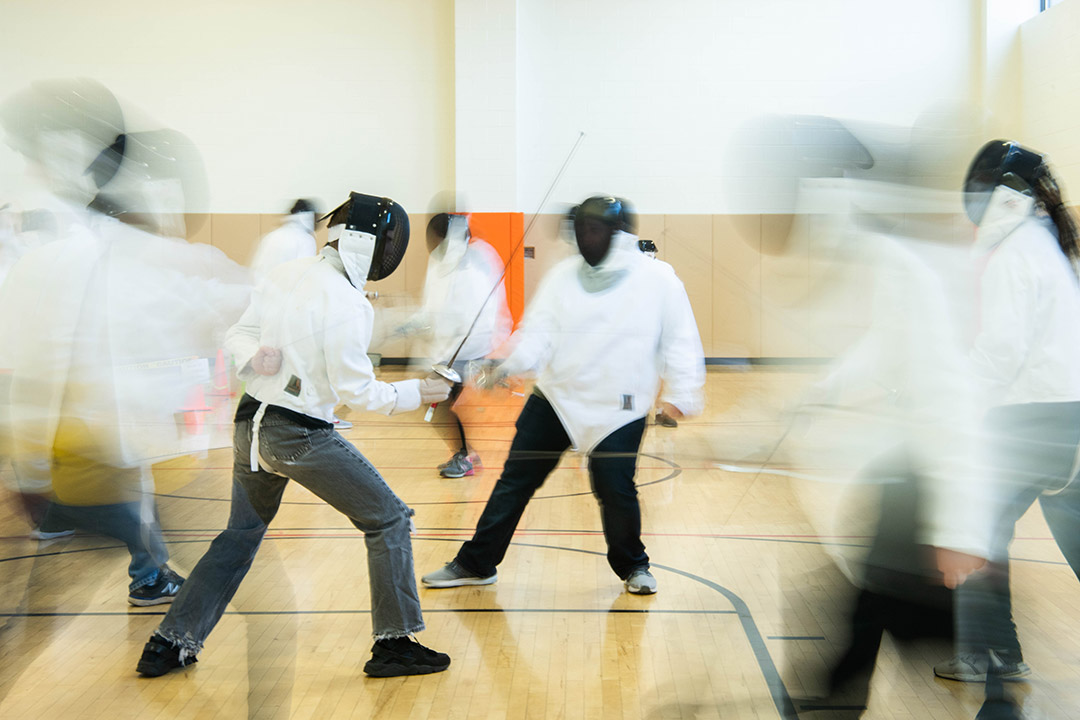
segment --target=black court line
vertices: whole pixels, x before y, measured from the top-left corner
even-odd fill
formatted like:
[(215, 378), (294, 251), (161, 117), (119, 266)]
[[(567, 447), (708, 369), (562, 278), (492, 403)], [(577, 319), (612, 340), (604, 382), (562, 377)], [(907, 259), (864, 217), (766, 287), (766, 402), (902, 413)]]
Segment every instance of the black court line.
[[(714, 610), (634, 609), (623, 608), (599, 609), (565, 608), (514, 608), (510, 609), (496, 608), (450, 608), (422, 609), (423, 614), (456, 614), (487, 613), (528, 614), (645, 614), (668, 615), (736, 615), (736, 610)], [(0, 618), (98, 617), (118, 617), (165, 616), (169, 610), (139, 611), (136, 607), (128, 611), (45, 612), (0, 613)], [(245, 611), (237, 610), (226, 611), (223, 615), (248, 616), (350, 615), (366, 615), (372, 613), (370, 609), (352, 609), (346, 610)]]
[[(656, 480), (635, 484), (635, 488), (643, 488), (672, 480), (682, 473), (682, 468), (672, 460), (658, 456), (639, 452), (640, 457), (645, 457), (662, 462), (670, 466), (672, 470), (669, 474)], [(169, 493), (150, 493), (156, 497), (186, 500), (194, 500), (214, 502), (231, 502), (231, 497), (225, 498), (218, 498), (182, 495)], [(487, 499), (481, 500), (405, 502), (410, 506), (443, 506), (486, 503)], [(582, 492), (553, 495), (535, 495), (532, 500), (560, 499), (593, 495), (591, 490)], [(281, 501), (280, 505), (326, 505), (326, 501)]]
[[(714, 582), (698, 575), (669, 566), (651, 563), (651, 569), (658, 569), (682, 576), (716, 591), (725, 597), (735, 609), (753, 653), (769, 689), (772, 700), (782, 718), (797, 718), (797, 713), (792, 700), (758, 629), (748, 606), (737, 594)], [(605, 552), (530, 543), (512, 542), (511, 545), (585, 554), (606, 557)], [(450, 542), (460, 542), (456, 539), (426, 538), (416, 538), (420, 540)]]
[(767, 640), (776, 640), (795, 641), (806, 640), (821, 641), (826, 640), (826, 637), (822, 636), (767, 636)]

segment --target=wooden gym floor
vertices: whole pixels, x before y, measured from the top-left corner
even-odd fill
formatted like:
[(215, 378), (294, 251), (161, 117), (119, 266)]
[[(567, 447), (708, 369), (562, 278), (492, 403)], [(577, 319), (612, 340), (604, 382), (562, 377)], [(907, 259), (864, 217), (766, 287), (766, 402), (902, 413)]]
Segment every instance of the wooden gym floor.
[[(826, 718), (829, 711), (808, 711), (798, 698), (813, 695), (821, 668), (845, 641), (844, 616), (851, 591), (830, 555), (856, 551), (868, 541), (864, 533), (825, 535), (806, 482), (736, 462), (751, 455), (780, 467), (783, 457), (770, 449), (783, 430), (775, 411), (813, 376), (810, 369), (791, 367), (721, 368), (708, 372), (708, 414), (672, 429), (649, 426), (639, 464), (638, 480), (647, 546), (660, 589), (654, 597), (629, 596), (606, 564), (598, 511), (579, 455), (569, 454), (530, 504), (495, 586), (420, 591), (428, 629), (418, 639), (454, 658), (447, 673), (412, 678), (370, 679), (361, 673), (372, 643), (363, 538), (337, 512), (292, 483), (254, 565), (195, 666), (151, 681), (134, 673), (139, 652), (168, 606), (130, 608), (126, 602), (128, 553), (113, 540), (87, 535), (41, 543), (26, 539), (27, 525), (7, 500), (0, 511), (0, 717), (20, 720), (74, 718), (655, 718)], [(485, 467), (472, 478), (444, 480), (432, 469), (450, 455), (440, 427), (426, 425), (420, 412), (392, 418), (342, 413), (356, 425), (346, 432), (416, 513), (415, 557), (418, 576), (442, 565), (471, 533), (505, 457), (521, 398), (505, 392), (501, 399), (470, 398), (462, 403)], [(1076, 626), (1080, 589), (1036, 510), (1021, 520), (1014, 545), (1014, 612), (1033, 679), (1010, 688), (1031, 718), (1075, 718), (1080, 707), (1080, 632)], [(221, 449), (155, 466), (157, 500), (175, 568), (186, 575), (227, 520), (232, 452)], [(975, 718), (983, 688), (934, 679), (931, 669), (948, 648), (896, 645), (885, 639), (866, 718)], [(393, 369), (382, 371), (386, 380), (403, 376)]]

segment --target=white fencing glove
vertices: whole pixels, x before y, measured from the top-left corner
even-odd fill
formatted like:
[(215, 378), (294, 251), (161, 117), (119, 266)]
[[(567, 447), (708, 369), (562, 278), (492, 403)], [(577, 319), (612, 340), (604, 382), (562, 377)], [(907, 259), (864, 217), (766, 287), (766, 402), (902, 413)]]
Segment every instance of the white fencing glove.
[(419, 381), (419, 390), (421, 398), (421, 405), (428, 405), (441, 402), (448, 398), (452, 386), (450, 382), (438, 374), (432, 373), (431, 375)]

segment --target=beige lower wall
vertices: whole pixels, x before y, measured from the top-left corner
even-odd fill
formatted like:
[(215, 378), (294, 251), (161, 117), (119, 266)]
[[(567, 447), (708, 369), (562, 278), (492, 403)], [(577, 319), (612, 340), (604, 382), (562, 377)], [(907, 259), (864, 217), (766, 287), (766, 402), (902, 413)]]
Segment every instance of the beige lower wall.
[[(639, 236), (656, 241), (660, 258), (672, 265), (686, 287), (708, 358), (781, 358), (826, 357), (835, 354), (836, 344), (822, 340), (819, 318), (808, 310), (823, 296), (821, 289), (835, 286), (830, 262), (819, 259), (828, 252), (815, 252), (815, 232), (821, 234), (823, 220), (814, 216), (750, 215), (640, 215)], [(189, 240), (214, 245), (236, 262), (248, 265), (262, 236), (279, 225), (279, 215), (237, 214), (189, 216)], [(367, 286), (380, 294), (378, 305), (386, 323), (400, 321), (420, 299), (426, 270), (427, 256), (423, 235), (428, 215), (411, 215), (413, 238), (401, 267), (390, 278)], [(527, 304), (544, 272), (576, 249), (560, 236), (562, 217), (544, 214), (538, 218), (524, 246), (533, 248), (533, 257), (525, 260), (525, 299)], [(869, 282), (847, 282), (842, 295), (833, 294), (827, 320), (841, 336), (854, 336), (867, 324), (873, 289)], [(399, 340), (379, 347), (385, 356), (408, 355), (408, 347)], [(936, 221), (952, 228), (954, 235), (968, 232), (959, 217)], [(325, 241), (325, 228), (319, 228), (319, 247)]]

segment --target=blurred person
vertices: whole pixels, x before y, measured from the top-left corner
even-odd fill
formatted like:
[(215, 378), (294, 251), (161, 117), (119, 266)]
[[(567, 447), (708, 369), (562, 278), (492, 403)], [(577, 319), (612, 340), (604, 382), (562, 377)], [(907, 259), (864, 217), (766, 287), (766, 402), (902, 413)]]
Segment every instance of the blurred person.
[(502, 561), (529, 500), (571, 446), (587, 455), (591, 485), (600, 505), (609, 565), (631, 594), (652, 594), (658, 589), (641, 536), (641, 513), (634, 481), (637, 455), (645, 428), (645, 421), (663, 379), (662, 409), (673, 417), (700, 413), (703, 407), (704, 364), (703, 351), (686, 291), (669, 265), (646, 258), (637, 248), (636, 219), (627, 201), (612, 197), (590, 197), (570, 212), (579, 254), (561, 261), (544, 277), (517, 333), (511, 338), (514, 348), (504, 362), (489, 361), (477, 384), (490, 387), (505, 377), (535, 372), (537, 382), (516, 423), (516, 432), (504, 469), (491, 494), (473, 536), (446, 566), (421, 578), (425, 586), (435, 588), (490, 584), (497, 580), (496, 567)]
[(1076, 275), (1079, 257), (1077, 228), (1045, 156), (1011, 141), (996, 140), (986, 144), (972, 160), (964, 186), (966, 212), (977, 228), (973, 254), (981, 266), (979, 329), (970, 352), (970, 363), (990, 406), (982, 423), (990, 474), (986, 484), (995, 491), (998, 503), (993, 518), (992, 543), (987, 568), (962, 586), (957, 596), (957, 656), (934, 667), (936, 676), (966, 682), (986, 681), (992, 657), (995, 677), (1016, 681), (1030, 675), (1012, 620), (1008, 553), (1016, 523), (1037, 499), (1053, 536), (1072, 570), (1080, 576), (1080, 487), (1075, 480), (1080, 431), (1080, 336), (1080, 286)]
[(145, 647), (137, 668), (141, 675), (155, 677), (196, 662), (197, 655), (247, 573), (290, 479), (300, 484), (344, 514), (365, 535), (375, 643), (364, 673), (381, 677), (439, 672), (448, 668), (451, 658), (421, 645), (410, 636), (425, 629), (415, 585), (410, 534), (412, 513), (358, 450), (333, 430), (333, 410), (340, 400), (357, 409), (391, 415), (447, 399), (450, 385), (437, 376), (390, 383), (378, 382), (367, 354), (375, 314), (363, 291), (365, 283), (387, 277), (401, 262), (409, 237), (409, 223), (403, 207), (389, 199), (355, 193), (329, 216), (328, 244), (317, 257), (296, 260), (275, 268), (254, 292), (247, 310), (227, 335), (226, 346), (238, 359), (239, 377), (247, 382), (247, 392), (238, 405), (235, 422), (233, 493), (228, 528), (217, 537), (192, 572), (171, 609)]
[[(31, 165), (45, 174), (57, 205), (65, 207), (55, 240), (25, 253), (7, 276), (0, 299), (0, 334), (4, 339), (0, 365), (11, 370), (7, 418), (13, 464), (20, 485), (51, 496), (36, 533), (42, 539), (77, 528), (121, 539), (131, 554), (128, 602), (136, 606), (170, 602), (184, 580), (171, 569), (152, 495), (151, 463), (182, 451), (175, 415), (183, 409), (192, 381), (185, 377), (186, 362), (215, 345), (214, 337), (238, 317), (248, 289), (243, 273), (216, 249), (146, 232), (125, 220), (148, 219), (163, 206), (144, 204), (148, 185), (181, 186), (175, 155), (148, 143), (137, 147), (118, 124), (116, 98), (92, 80), (42, 82), (4, 102), (0, 117), (13, 145), (26, 151)], [(156, 153), (160, 162), (146, 162)]]
[[(437, 362), (448, 361), (458, 350), (453, 369), (463, 376), (467, 362), (488, 356), (509, 337), (512, 322), (507, 304), (505, 285), (501, 278), (504, 267), (498, 252), (484, 240), (471, 235), (467, 214), (440, 213), (433, 216), (427, 225), (426, 236), (429, 258), (420, 310), (401, 327), (401, 335), (427, 335), (427, 356)], [(440, 474), (448, 478), (471, 477), (481, 460), (468, 441), (463, 423), (452, 407), (465, 385), (459, 381), (453, 385), (449, 401), (438, 405), (435, 417), (439, 424), (451, 423), (456, 432), (451, 442), (454, 452), (449, 460), (438, 467)]]
[[(810, 290), (798, 297), (799, 328), (820, 354), (834, 357), (823, 376), (799, 401), (789, 425), (761, 464), (765, 467), (783, 446), (803, 482), (793, 487), (803, 500), (826, 500), (807, 506), (807, 519), (824, 536), (870, 536), (869, 547), (827, 543), (827, 551), (851, 588), (850, 606), (843, 618), (848, 637), (838, 656), (826, 665), (825, 699), (802, 708), (846, 717), (865, 712), (884, 634), (889, 633), (905, 655), (910, 642), (950, 642), (954, 631), (952, 591), (986, 562), (992, 498), (978, 480), (977, 396), (967, 368), (960, 329), (966, 313), (953, 268), (962, 252), (951, 248), (947, 218), (960, 197), (910, 181), (910, 149), (889, 145), (875, 153), (845, 124), (828, 117), (771, 118), (757, 130), (774, 139), (750, 173), (780, 170), (768, 185), (789, 194), (783, 200), (795, 216), (788, 229), (761, 243), (762, 253), (781, 256), (805, 269), (808, 256), (812, 268)], [(789, 583), (805, 607), (804, 588), (823, 579)], [(831, 614), (843, 595), (834, 590), (822, 612)], [(853, 499), (861, 501), (853, 512), (845, 512)]]
[(252, 261), (253, 278), (256, 284), (262, 281), (273, 268), (292, 260), (316, 255), (315, 231), (317, 210), (312, 200), (297, 199), (285, 216), (280, 226), (262, 238)]

